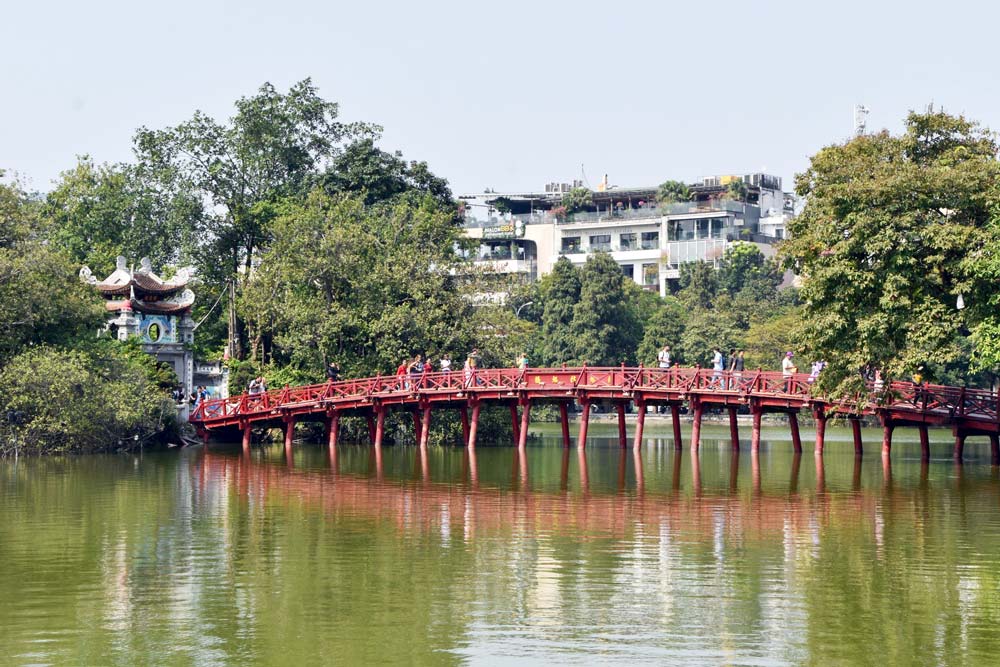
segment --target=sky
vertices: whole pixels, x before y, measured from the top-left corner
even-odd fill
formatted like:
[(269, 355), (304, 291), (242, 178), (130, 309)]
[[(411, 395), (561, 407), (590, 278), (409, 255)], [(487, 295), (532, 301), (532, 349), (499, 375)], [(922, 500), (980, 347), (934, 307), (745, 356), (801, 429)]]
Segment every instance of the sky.
[(98, 162), (130, 161), (132, 136), (138, 127), (161, 128), (183, 122), (197, 109), (222, 120), (233, 115), (233, 102), (268, 81), (281, 89), (310, 76), (324, 98), (339, 103), (343, 121), (365, 120), (385, 127), (379, 146), (425, 162), (458, 193), (540, 191), (547, 182), (581, 179), (595, 187), (605, 173), (618, 186), (654, 185), (671, 178), (691, 182), (708, 175), (763, 171), (783, 177), (786, 191), (817, 149), (850, 137), (854, 104), (870, 108), (869, 128), (898, 132), (908, 111), (934, 104), (1000, 130), (1000, 68), (994, 35), (1000, 23), (1000, 2), (790, 1), (618, 2), (496, 2), (266, 1), (4, 0), (0, 6), (0, 169), (16, 172), (32, 189), (44, 191), (84, 153)]

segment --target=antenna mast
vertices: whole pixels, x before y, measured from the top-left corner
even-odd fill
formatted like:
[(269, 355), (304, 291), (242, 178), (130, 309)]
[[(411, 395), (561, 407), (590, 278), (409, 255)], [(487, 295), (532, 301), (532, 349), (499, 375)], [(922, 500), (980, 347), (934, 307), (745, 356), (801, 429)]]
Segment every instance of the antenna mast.
[(854, 108), (853, 114), (854, 136), (862, 136), (866, 133), (867, 123), (867, 118), (870, 110), (862, 104), (857, 104)]

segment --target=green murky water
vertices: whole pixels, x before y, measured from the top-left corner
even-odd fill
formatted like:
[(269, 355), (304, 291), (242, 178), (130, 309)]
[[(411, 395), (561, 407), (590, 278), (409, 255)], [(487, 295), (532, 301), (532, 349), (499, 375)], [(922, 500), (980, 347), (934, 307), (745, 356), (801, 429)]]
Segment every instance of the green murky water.
[(995, 665), (1000, 655), (1000, 482), (984, 445), (970, 438), (966, 466), (952, 464), (947, 433), (939, 433), (938, 458), (921, 466), (916, 434), (898, 430), (890, 469), (884, 468), (876, 447), (880, 434), (865, 433), (872, 453), (856, 462), (846, 430), (830, 429), (826, 458), (819, 466), (811, 453), (795, 458), (783, 428), (767, 428), (760, 458), (730, 453), (726, 427), (708, 426), (700, 457), (673, 451), (668, 424), (654, 424), (640, 456), (618, 449), (612, 425), (595, 425), (586, 455), (561, 449), (556, 425), (546, 425), (522, 458), (510, 447), (482, 447), (472, 457), (461, 449), (386, 447), (378, 458), (370, 447), (344, 445), (334, 457), (320, 445), (299, 446), (290, 465), (279, 447), (255, 451), (248, 457), (221, 445), (148, 455), (0, 461), (0, 665), (110, 665), (516, 664)]

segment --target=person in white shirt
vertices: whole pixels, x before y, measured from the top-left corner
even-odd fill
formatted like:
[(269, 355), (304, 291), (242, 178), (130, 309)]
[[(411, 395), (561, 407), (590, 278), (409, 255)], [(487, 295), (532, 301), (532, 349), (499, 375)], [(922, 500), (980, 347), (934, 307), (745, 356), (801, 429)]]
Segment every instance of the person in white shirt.
[(786, 390), (789, 394), (792, 390), (792, 376), (799, 371), (792, 360), (794, 352), (788, 351), (782, 361), (782, 375), (785, 380)]
[(671, 358), (670, 347), (665, 344), (658, 354), (657, 357), (659, 368), (664, 369), (670, 368), (671, 364)]

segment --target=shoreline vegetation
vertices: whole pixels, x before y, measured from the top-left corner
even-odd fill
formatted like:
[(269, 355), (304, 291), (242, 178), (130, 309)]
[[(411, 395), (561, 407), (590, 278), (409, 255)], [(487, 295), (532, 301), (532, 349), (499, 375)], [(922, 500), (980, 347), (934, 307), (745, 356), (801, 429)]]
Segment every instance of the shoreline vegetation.
[[(826, 362), (816, 387), (829, 395), (851, 395), (861, 386), (862, 371), (944, 384), (993, 387), (1000, 358), (1000, 220), (1000, 175), (994, 134), (970, 120), (931, 109), (907, 116), (902, 134), (867, 134), (820, 150), (796, 181), (796, 192), (805, 202), (776, 258), (766, 258), (754, 243), (735, 243), (713, 262), (684, 264), (671, 294), (663, 298), (628, 281), (610, 254), (594, 252), (581, 267), (561, 258), (550, 273), (529, 284), (477, 270), (465, 259), (479, 249), (462, 231), (463, 205), (426, 163), (378, 149), (380, 126), (344, 121), (307, 78), (283, 93), (269, 84), (236, 101), (234, 116), (221, 122), (198, 112), (175, 127), (136, 130), (132, 162), (102, 165), (83, 155), (45, 192), (32, 192), (12, 174), (0, 171), (0, 454), (115, 451), (175, 440), (181, 433), (168, 395), (178, 379), (133, 343), (97, 336), (107, 318), (99, 294), (77, 278), (83, 264), (102, 276), (112, 272), (115, 256), (147, 257), (166, 272), (190, 265), (198, 279), (192, 317), (200, 324), (192, 348), (199, 360), (227, 360), (231, 393), (242, 393), (251, 379), (262, 375), (269, 387), (321, 382), (331, 361), (345, 378), (387, 374), (420, 354), (435, 367), (446, 356), (457, 365), (475, 348), (484, 367), (512, 367), (523, 354), (530, 366), (655, 364), (661, 346), (670, 344), (674, 363), (711, 367), (714, 350), (744, 350), (746, 368), (776, 369), (789, 349), (801, 367)], [(481, 438), (501, 437), (510, 432), (509, 415), (485, 411)], [(434, 420), (432, 442), (455, 442), (460, 424), (451, 418)], [(412, 441), (412, 427), (398, 414), (387, 425), (396, 442)], [(669, 179), (660, 190), (663, 203), (685, 195), (683, 184)], [(508, 293), (506, 303), (481, 303), (483, 293)], [(365, 428), (347, 419), (345, 437)]]

